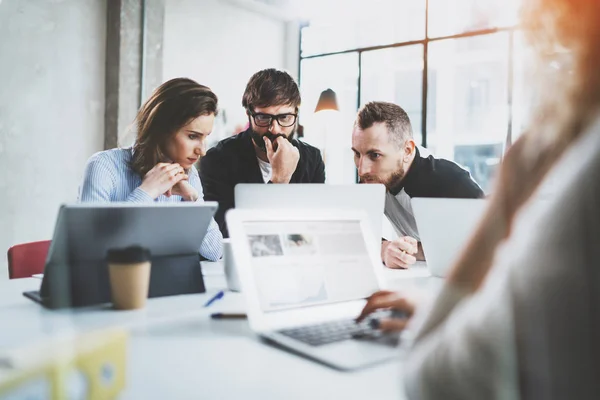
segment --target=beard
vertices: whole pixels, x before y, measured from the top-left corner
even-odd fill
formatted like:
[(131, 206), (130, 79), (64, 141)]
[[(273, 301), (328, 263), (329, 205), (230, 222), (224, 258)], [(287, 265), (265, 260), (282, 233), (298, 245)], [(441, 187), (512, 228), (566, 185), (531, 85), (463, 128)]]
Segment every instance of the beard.
[(263, 136), (265, 136), (270, 140), (273, 145), (273, 150), (277, 150), (277, 146), (276, 141), (278, 137), (283, 137), (291, 143), (295, 132), (295, 128), (287, 137), (285, 134), (273, 134), (269, 132), (264, 134), (260, 134), (253, 129), (251, 123), (249, 128), (251, 137), (254, 143), (262, 152), (266, 153), (266, 146), (264, 142)]
[(400, 186), (405, 176), (406, 172), (400, 161), (397, 169), (386, 179), (382, 179), (375, 175), (364, 175), (359, 177), (359, 183), (363, 184), (364, 183), (369, 184), (376, 183), (380, 183), (384, 185), (387, 191), (394, 194)]

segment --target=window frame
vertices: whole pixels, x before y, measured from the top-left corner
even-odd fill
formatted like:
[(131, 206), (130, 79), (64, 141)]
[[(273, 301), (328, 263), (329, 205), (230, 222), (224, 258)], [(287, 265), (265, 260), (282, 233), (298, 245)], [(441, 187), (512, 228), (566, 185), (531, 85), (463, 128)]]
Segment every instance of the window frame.
[(508, 32), (507, 77), (507, 98), (508, 116), (505, 147), (512, 145), (513, 131), (513, 88), (515, 64), (514, 57), (514, 49), (515, 33), (519, 27), (515, 26), (490, 28), (470, 31), (452, 35), (429, 37), (429, 0), (425, 0), (425, 19), (423, 39), (399, 42), (390, 44), (356, 48), (326, 53), (314, 54), (307, 56), (302, 56), (302, 29), (309, 24), (299, 26), (299, 40), (298, 75), (299, 85), (301, 85), (302, 60), (326, 57), (335, 55), (351, 53), (358, 53), (358, 71), (356, 112), (362, 103), (361, 97), (362, 75), (362, 54), (366, 52), (408, 46), (423, 45), (422, 97), (421, 112), (421, 145), (427, 148), (428, 80), (429, 66), (428, 62), (429, 52), (429, 44), (433, 42), (455, 39), (468, 38), (495, 34), (501, 32)]

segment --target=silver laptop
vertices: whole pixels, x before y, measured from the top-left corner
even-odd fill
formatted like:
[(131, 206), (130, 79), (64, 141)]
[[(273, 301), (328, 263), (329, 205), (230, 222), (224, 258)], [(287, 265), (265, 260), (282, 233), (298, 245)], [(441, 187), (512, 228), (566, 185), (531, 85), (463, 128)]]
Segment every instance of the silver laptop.
[(459, 199), (437, 198), (412, 198), (411, 203), (428, 268), (433, 276), (445, 277), (454, 260), (456, 259), (480, 220), (487, 204), (486, 199)]
[(378, 250), (366, 244), (373, 240), (366, 213), (356, 210), (256, 210), (232, 209), (226, 215), (234, 255), (242, 288), (245, 294), (248, 318), (251, 328), (261, 336), (308, 357), (341, 370), (350, 370), (397, 358), (398, 335), (384, 335), (370, 328), (369, 320), (359, 324), (354, 321), (365, 304), (365, 298), (382, 287), (382, 266)]
[(385, 199), (385, 186), (381, 184), (356, 184), (342, 185), (308, 184), (271, 185), (259, 184), (237, 184), (235, 188), (235, 208), (252, 209), (292, 208), (296, 209), (305, 208), (326, 208), (347, 210), (354, 209), (364, 210), (368, 217), (369, 224), (372, 230), (374, 243), (377, 247), (381, 247), (382, 222)]

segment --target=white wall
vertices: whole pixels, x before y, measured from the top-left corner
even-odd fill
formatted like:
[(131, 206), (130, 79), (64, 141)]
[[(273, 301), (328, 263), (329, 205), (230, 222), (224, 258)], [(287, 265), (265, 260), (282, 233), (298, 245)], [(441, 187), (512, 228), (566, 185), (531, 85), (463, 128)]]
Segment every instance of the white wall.
[[(241, 104), (242, 95), (248, 80), (253, 73), (265, 68), (287, 69), (296, 79), (297, 70), (291, 52), (298, 54), (298, 46), (293, 44), (294, 39), (290, 36), (288, 23), (274, 19), (221, 0), (167, 0), (165, 12), (163, 62), (163, 74), (164, 80), (182, 76), (190, 78), (210, 87), (218, 95), (221, 109), (226, 110), (227, 126), (223, 129), (216, 126), (214, 140), (226, 130), (228, 135), (236, 124), (248, 122)], [(288, 37), (292, 44), (288, 46)]]
[(0, 4), (0, 239), (0, 279), (7, 278), (6, 251), (12, 244), (51, 238), (58, 208), (61, 203), (75, 201), (85, 162), (90, 155), (102, 149), (104, 131), (104, 79), (106, 28), (106, 0), (2, 0)]

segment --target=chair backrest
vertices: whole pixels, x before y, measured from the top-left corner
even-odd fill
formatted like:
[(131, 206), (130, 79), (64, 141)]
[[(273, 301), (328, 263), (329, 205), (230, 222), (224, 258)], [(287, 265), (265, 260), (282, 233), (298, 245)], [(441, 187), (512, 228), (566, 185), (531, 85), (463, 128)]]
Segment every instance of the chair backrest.
[(44, 273), (45, 262), (51, 241), (47, 240), (43, 241), (32, 242), (15, 245), (9, 248), (7, 253), (8, 261), (9, 279), (13, 279), (29, 277), (35, 274)]

